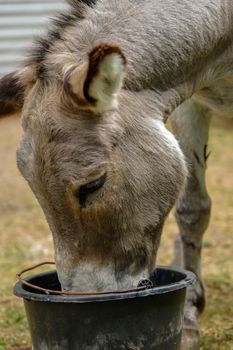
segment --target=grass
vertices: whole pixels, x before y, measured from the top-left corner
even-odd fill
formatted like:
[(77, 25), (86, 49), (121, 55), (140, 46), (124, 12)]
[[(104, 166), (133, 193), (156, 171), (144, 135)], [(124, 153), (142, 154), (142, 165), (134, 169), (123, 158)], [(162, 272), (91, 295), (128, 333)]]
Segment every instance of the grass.
[[(26, 350), (30, 344), (29, 333), (22, 301), (12, 295), (12, 287), (15, 282), (15, 274), (20, 270), (40, 261), (53, 259), (53, 249), (51, 236), (41, 210), (25, 182), (18, 173), (15, 163), (15, 150), (20, 137), (19, 120), (14, 116), (0, 121), (0, 159), (1, 163), (0, 174), (0, 268), (0, 350)], [(206, 309), (200, 320), (202, 339), (201, 350), (233, 350), (233, 289), (232, 270), (233, 210), (233, 124), (229, 122), (223, 127), (215, 123), (211, 130), (209, 147), (212, 152), (209, 162), (207, 174), (208, 187), (213, 201), (212, 217), (210, 225), (203, 242), (203, 271), (207, 292), (207, 304)], [(158, 261), (161, 264), (169, 264), (172, 258), (173, 242), (177, 232), (177, 228), (171, 213), (168, 219), (165, 228)]]

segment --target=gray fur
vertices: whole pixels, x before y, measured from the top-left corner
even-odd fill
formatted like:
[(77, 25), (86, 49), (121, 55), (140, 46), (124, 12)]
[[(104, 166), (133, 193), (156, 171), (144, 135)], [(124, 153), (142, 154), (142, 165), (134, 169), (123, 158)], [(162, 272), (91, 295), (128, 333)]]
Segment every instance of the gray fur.
[[(200, 255), (202, 236), (209, 219), (210, 203), (204, 181), (206, 143), (208, 138), (208, 116), (214, 111), (220, 114), (232, 114), (233, 50), (233, 11), (232, 0), (100, 0), (90, 6), (78, 1), (72, 1), (72, 10), (51, 28), (46, 38), (37, 41), (24, 70), (16, 73), (17, 78), (24, 87), (24, 105), (22, 113), (23, 137), (17, 153), (18, 166), (41, 204), (53, 233), (58, 274), (64, 289), (90, 288), (94, 290), (135, 287), (139, 274), (149, 274), (154, 266), (163, 223), (169, 211), (179, 196), (177, 216), (183, 242), (183, 263), (198, 274), (198, 283), (189, 293), (187, 317), (188, 323), (188, 335), (183, 346), (185, 350), (198, 349), (196, 322), (198, 303), (203, 297), (200, 263)], [(127, 60), (127, 70), (123, 87), (120, 92), (118, 109), (97, 115), (90, 111), (81, 109), (68, 99), (64, 98), (63, 77), (71, 69), (85, 63), (92, 48), (103, 43), (117, 45), (122, 51)], [(107, 171), (107, 181), (103, 188), (88, 197), (88, 206), (81, 209), (76, 195), (79, 187), (98, 178)], [(187, 169), (183, 154), (175, 138), (165, 129), (163, 122), (182, 102), (188, 100), (181, 108), (173, 114), (173, 125), (190, 170), (187, 188), (184, 192), (187, 176)], [(88, 272), (92, 279), (88, 278), (86, 287), (82, 276)], [(102, 273), (97, 277), (96, 265)], [(190, 223), (195, 222), (194, 228)]]

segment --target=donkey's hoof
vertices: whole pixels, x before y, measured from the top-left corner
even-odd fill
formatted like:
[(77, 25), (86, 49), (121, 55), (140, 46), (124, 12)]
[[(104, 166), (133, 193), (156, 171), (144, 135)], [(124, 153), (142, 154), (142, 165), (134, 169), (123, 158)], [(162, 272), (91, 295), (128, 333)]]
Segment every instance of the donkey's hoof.
[(200, 346), (200, 337), (198, 329), (192, 328), (184, 328), (182, 334), (181, 350), (199, 350)]
[(184, 325), (182, 335), (181, 350), (199, 350), (200, 346), (200, 334), (198, 328), (198, 324), (197, 319), (198, 311), (196, 307), (189, 304), (186, 304), (184, 321)]

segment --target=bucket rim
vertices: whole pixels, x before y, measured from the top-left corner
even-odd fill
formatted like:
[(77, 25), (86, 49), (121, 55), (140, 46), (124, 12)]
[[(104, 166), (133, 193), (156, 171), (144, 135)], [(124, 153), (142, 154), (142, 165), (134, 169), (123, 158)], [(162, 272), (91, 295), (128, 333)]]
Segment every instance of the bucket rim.
[[(54, 303), (78, 303), (99, 302), (119, 300), (125, 300), (134, 298), (138, 298), (171, 293), (178, 290), (185, 289), (190, 285), (191, 285), (195, 282), (196, 278), (195, 274), (193, 272), (180, 268), (174, 267), (160, 266), (156, 266), (154, 272), (159, 271), (167, 271), (181, 274), (183, 277), (180, 281), (161, 286), (157, 286), (153, 288), (139, 291), (128, 292), (120, 294), (114, 293), (106, 295), (102, 294), (98, 295), (76, 296), (67, 296), (37, 293), (35, 292), (27, 291), (21, 281), (18, 281), (15, 285), (13, 291), (15, 296), (22, 298), (29, 301), (51, 302)], [(57, 273), (55, 270), (50, 271), (32, 275), (24, 279), (29, 281), (36, 277), (40, 278), (44, 276)]]

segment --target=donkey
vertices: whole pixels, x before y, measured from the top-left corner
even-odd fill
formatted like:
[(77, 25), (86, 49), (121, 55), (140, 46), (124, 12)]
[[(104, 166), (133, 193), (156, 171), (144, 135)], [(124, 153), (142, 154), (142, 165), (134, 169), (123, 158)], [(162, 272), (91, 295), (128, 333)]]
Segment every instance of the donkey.
[[(197, 282), (188, 292), (183, 343), (183, 350), (199, 349), (198, 340), (197, 315), (203, 310), (205, 300), (201, 269), (201, 254), (202, 238), (209, 222), (211, 203), (205, 184), (205, 172), (207, 157), (208, 131), (212, 112), (232, 115), (233, 53), (233, 11), (232, 0), (136, 0), (70, 0), (68, 10), (51, 21), (47, 35), (36, 40), (30, 54), (22, 68), (0, 79), (0, 115), (20, 111), (22, 115), (23, 136), (17, 151), (17, 164), (43, 209), (53, 235), (57, 271), (63, 290), (94, 291), (117, 290), (136, 287), (140, 279), (148, 276), (155, 266), (157, 251), (165, 218), (176, 202), (176, 216), (180, 232), (176, 253), (176, 262), (197, 274)], [(175, 137), (166, 128), (164, 123), (170, 115)]]

